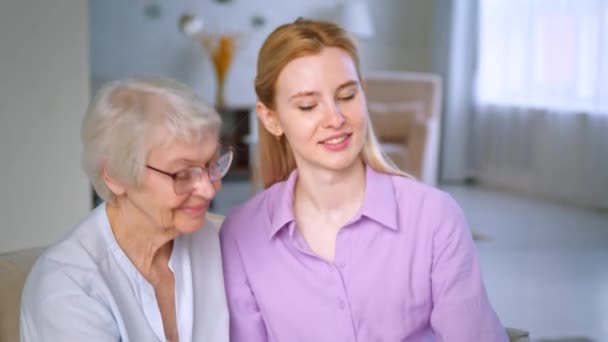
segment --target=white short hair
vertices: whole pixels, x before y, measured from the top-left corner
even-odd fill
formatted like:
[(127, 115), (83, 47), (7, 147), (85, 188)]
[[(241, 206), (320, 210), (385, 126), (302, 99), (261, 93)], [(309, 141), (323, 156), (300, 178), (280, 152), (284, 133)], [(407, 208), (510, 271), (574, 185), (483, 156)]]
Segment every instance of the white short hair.
[(163, 129), (167, 139), (187, 141), (198, 139), (207, 134), (218, 134), (221, 123), (221, 119), (216, 110), (202, 101), (190, 87), (174, 80), (157, 77), (138, 78), (109, 82), (101, 88), (91, 103), (83, 120), (81, 130), (81, 137), (83, 145), (82, 160), (83, 167), (99, 196), (105, 200), (112, 200), (112, 193), (104, 182), (102, 172), (104, 167), (113, 176), (130, 185), (138, 185), (145, 167), (147, 154), (155, 141), (151, 141), (152, 131), (159, 128)]

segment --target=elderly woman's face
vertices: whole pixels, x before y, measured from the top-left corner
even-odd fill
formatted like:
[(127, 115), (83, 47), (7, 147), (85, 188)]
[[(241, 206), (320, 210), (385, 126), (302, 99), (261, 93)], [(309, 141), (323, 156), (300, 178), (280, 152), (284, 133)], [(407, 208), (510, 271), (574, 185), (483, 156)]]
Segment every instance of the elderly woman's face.
[(144, 172), (141, 184), (138, 188), (130, 190), (129, 200), (145, 214), (154, 224), (166, 229), (174, 229), (182, 234), (192, 232), (202, 227), (207, 210), (212, 199), (221, 186), (221, 181), (211, 182), (206, 172), (194, 183), (191, 191), (184, 193), (176, 193), (173, 178), (165, 173), (172, 174), (177, 174), (181, 171), (194, 166), (206, 168), (217, 160), (219, 146), (216, 134), (206, 134), (199, 141), (192, 143), (174, 140), (155, 146), (150, 150), (146, 162), (147, 167)]

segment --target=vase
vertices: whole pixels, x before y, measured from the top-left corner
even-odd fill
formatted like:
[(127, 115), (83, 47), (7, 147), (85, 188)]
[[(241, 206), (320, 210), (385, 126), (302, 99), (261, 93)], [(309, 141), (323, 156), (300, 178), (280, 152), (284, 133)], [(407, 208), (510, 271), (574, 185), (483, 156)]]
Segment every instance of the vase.
[(228, 72), (233, 59), (236, 42), (236, 35), (225, 34), (213, 35), (208, 34), (203, 37), (203, 45), (210, 53), (211, 61), (214, 68), (217, 83), (215, 103), (216, 108), (223, 108), (226, 106), (225, 95), (225, 83)]

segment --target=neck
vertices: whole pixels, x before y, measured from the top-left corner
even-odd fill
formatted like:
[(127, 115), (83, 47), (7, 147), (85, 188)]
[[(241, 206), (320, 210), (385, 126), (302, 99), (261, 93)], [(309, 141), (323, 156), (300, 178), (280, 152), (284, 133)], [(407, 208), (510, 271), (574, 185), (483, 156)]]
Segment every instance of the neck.
[(118, 244), (138, 270), (148, 281), (153, 282), (159, 272), (165, 270), (168, 266), (169, 259), (173, 248), (173, 241), (177, 235), (173, 229), (168, 229), (156, 226), (154, 226), (153, 221), (146, 217), (142, 212), (127, 201), (119, 199), (112, 204), (108, 203), (106, 210), (114, 236)]
[(361, 206), (363, 201), (365, 189), (365, 164), (361, 161), (357, 161), (350, 167), (344, 170), (336, 171), (304, 170), (298, 169), (298, 178), (294, 191), (294, 204), (298, 210), (295, 212), (315, 212), (320, 215), (330, 217), (353, 209), (358, 210)]

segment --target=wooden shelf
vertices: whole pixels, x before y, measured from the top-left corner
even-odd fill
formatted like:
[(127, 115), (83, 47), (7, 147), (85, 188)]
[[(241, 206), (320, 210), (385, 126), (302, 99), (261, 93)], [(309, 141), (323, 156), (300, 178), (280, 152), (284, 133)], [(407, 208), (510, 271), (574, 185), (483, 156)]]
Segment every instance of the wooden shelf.
[(249, 129), (250, 125), (249, 120), (251, 107), (228, 107), (216, 109), (221, 116), (224, 123), (221, 132), (221, 139), (222, 143), (231, 146), (235, 149), (235, 154), (233, 164), (231, 169), (234, 174), (246, 172), (248, 174), (249, 166), (249, 147), (245, 140), (246, 136), (250, 134)]

